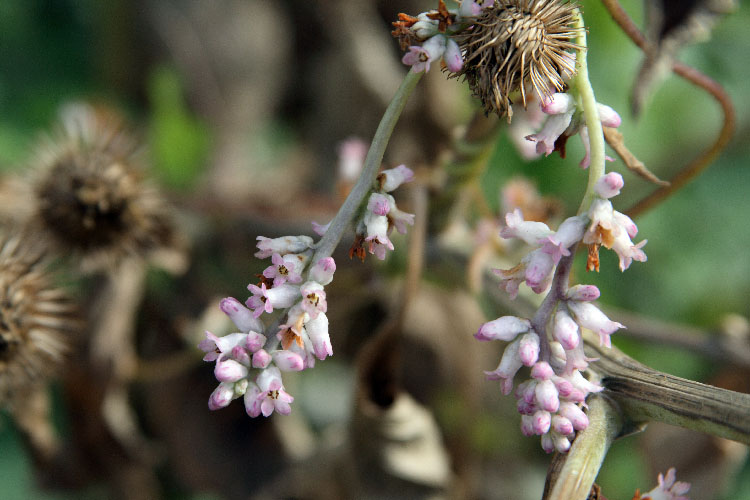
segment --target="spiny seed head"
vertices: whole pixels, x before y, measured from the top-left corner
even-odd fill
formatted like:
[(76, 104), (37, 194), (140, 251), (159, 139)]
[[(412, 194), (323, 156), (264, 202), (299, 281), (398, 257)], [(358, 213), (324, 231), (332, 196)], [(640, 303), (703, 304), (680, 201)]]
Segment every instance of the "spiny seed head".
[(82, 267), (87, 270), (98, 269), (113, 264), (126, 255), (144, 256), (150, 251), (174, 244), (175, 229), (164, 198), (143, 179), (143, 171), (138, 143), (124, 127), (121, 119), (113, 112), (78, 103), (65, 109), (62, 115), (62, 126), (55, 137), (47, 139), (40, 149), (37, 160), (37, 178), (32, 187), (35, 206), (35, 224), (51, 242), (55, 251), (74, 254), (81, 259)]
[(58, 367), (67, 348), (67, 343), (78, 324), (74, 316), (74, 306), (64, 292), (52, 286), (49, 275), (44, 269), (44, 261), (40, 245), (27, 239), (27, 235), (19, 233), (0, 234), (0, 406), (13, 407), (15, 402), (27, 395), (27, 390), (41, 383)]
[(572, 41), (579, 33), (581, 29), (570, 26), (575, 17), (576, 5), (558, 0), (495, 0), (494, 5), (483, 10), (470, 28), (456, 37), (464, 57), (464, 67), (458, 75), (463, 75), (468, 82), (475, 96), (481, 99), (486, 113), (495, 112), (500, 116), (507, 115), (509, 122), (512, 115), (510, 94), (519, 90), (525, 108), (527, 100), (527, 86), (531, 86), (539, 99), (564, 90), (564, 78), (575, 73), (575, 57), (570, 51), (580, 48)]

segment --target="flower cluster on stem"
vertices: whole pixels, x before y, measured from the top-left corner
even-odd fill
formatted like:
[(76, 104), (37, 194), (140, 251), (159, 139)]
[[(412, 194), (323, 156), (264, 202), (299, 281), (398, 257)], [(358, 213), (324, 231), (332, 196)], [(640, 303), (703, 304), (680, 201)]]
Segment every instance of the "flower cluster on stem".
[[(329, 333), (325, 287), (332, 281), (336, 266), (333, 257), (316, 255), (316, 245), (310, 236), (286, 236), (272, 239), (259, 235), (255, 257), (262, 259), (270, 258), (270, 265), (262, 272), (260, 283), (247, 285), (251, 295), (244, 304), (232, 297), (223, 299), (219, 307), (227, 314), (239, 331), (220, 337), (208, 332), (198, 347), (205, 352), (204, 361), (215, 362), (214, 374), (219, 384), (209, 398), (208, 406), (212, 411), (228, 406), (232, 400), (242, 397), (249, 417), (268, 416), (275, 412), (289, 415), (294, 398), (284, 390), (282, 372), (304, 370), (314, 367), (316, 360), (322, 360), (333, 354)], [(383, 260), (386, 250), (394, 248), (388, 236), (394, 227), (403, 234), (414, 221), (414, 216), (399, 210), (391, 193), (403, 183), (413, 179), (413, 172), (403, 165), (384, 171), (374, 179), (366, 205), (358, 219), (355, 253), (364, 259), (365, 248)], [(277, 321), (267, 326), (261, 320), (261, 316), (278, 313)], [(324, 227), (313, 223), (314, 231), (323, 236), (330, 227), (330, 223)]]
[[(603, 390), (600, 386), (582, 375), (592, 360), (584, 355), (582, 330), (590, 330), (599, 336), (600, 344), (609, 347), (611, 334), (624, 326), (608, 318), (594, 303), (601, 293), (594, 285), (567, 285), (575, 250), (580, 243), (589, 245), (588, 270), (598, 270), (600, 246), (617, 252), (623, 272), (634, 261), (646, 261), (642, 248), (646, 240), (634, 245), (631, 239), (637, 234), (637, 227), (627, 216), (614, 210), (609, 199), (617, 195), (623, 186), (622, 176), (616, 173), (605, 174), (602, 126), (618, 126), (621, 120), (615, 111), (596, 102), (588, 79), (584, 53), (579, 51), (578, 66), (573, 88), (567, 93), (558, 93), (542, 102), (542, 109), (549, 117), (542, 131), (526, 138), (537, 142), (537, 151), (549, 154), (574, 133), (581, 133), (587, 152), (582, 166), (591, 166), (587, 191), (578, 214), (563, 221), (555, 232), (544, 223), (524, 220), (520, 209), (507, 214), (501, 237), (521, 240), (532, 248), (516, 267), (497, 271), (503, 288), (514, 298), (523, 282), (536, 294), (548, 293), (532, 319), (505, 316), (483, 324), (474, 336), (480, 341), (499, 340), (508, 342), (497, 369), (485, 372), (489, 380), (500, 380), (503, 394), (514, 393), (521, 418), (521, 430), (526, 435), (540, 435), (544, 451), (567, 452), (576, 432), (587, 428), (589, 423), (584, 411), (587, 394)], [(515, 374), (524, 366), (530, 368), (530, 378), (520, 383), (513, 392)], [(579, 44), (585, 48), (585, 35), (581, 34)]]
[[(256, 258), (271, 258), (271, 264), (263, 271), (260, 285), (251, 284), (247, 287), (252, 294), (244, 305), (232, 297), (222, 299), (220, 306), (222, 311), (227, 314), (239, 331), (222, 337), (206, 331), (206, 339), (198, 346), (205, 352), (204, 361), (215, 361), (214, 373), (219, 383), (209, 399), (209, 408), (213, 410), (225, 407), (233, 400), (244, 396), (245, 409), (250, 417), (267, 416), (275, 412), (288, 415), (294, 398), (284, 390), (282, 371), (300, 371), (314, 366), (316, 358), (322, 360), (333, 354), (328, 330), (327, 305), (324, 287), (332, 281), (336, 267), (333, 258), (325, 257), (312, 264), (313, 240), (307, 236), (289, 236), (272, 239), (260, 236), (258, 240)], [(260, 318), (265, 313), (271, 313), (279, 309), (284, 310), (285, 324), (266, 327)]]
[(428, 72), (432, 64), (442, 62), (451, 73), (458, 73), (463, 68), (464, 62), (461, 50), (453, 36), (467, 28), (471, 23), (484, 9), (493, 5), (495, 0), (483, 0), (477, 1), (463, 0), (457, 9), (448, 9), (443, 0), (439, 0), (438, 9), (421, 13), (415, 17), (405, 14), (399, 14), (399, 20), (393, 23), (395, 30), (391, 33), (399, 39), (403, 49), (407, 50), (402, 59), (403, 63), (411, 67), (411, 72)]

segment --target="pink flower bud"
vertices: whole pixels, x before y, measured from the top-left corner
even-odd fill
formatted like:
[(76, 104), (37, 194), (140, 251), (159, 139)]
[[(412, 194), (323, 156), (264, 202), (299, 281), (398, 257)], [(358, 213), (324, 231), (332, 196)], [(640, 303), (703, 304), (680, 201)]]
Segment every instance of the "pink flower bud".
[(541, 408), (549, 412), (556, 412), (559, 407), (559, 401), (558, 392), (554, 384), (551, 380), (543, 380), (537, 383), (535, 391), (536, 400)]
[(252, 359), (252, 368), (258, 368), (263, 369), (268, 367), (272, 360), (271, 356), (265, 349), (261, 349), (253, 354)]
[(521, 431), (524, 435), (528, 437), (535, 435), (534, 428), (534, 423), (533, 425), (534, 420), (532, 416), (528, 415), (521, 415)]
[(225, 314), (227, 314), (240, 331), (244, 332), (255, 331), (263, 331), (263, 326), (262, 322), (255, 318), (250, 310), (249, 310), (236, 299), (232, 297), (221, 299), (220, 308)]
[(558, 411), (559, 414), (567, 419), (571, 422), (574, 429), (578, 431), (586, 429), (589, 425), (589, 421), (585, 413), (576, 404), (569, 402), (562, 402)]
[(620, 126), (621, 122), (621, 118), (615, 110), (609, 106), (603, 104), (597, 103), (600, 118), (602, 125), (607, 127), (616, 128)]
[(248, 352), (243, 346), (237, 345), (232, 349), (231, 354), (231, 358), (236, 361), (246, 366), (250, 366), (250, 357)]
[(553, 335), (556, 340), (567, 350), (575, 348), (578, 344), (580, 339), (578, 325), (568, 313), (561, 305), (555, 315), (554, 320)]
[(273, 361), (280, 370), (287, 371), (300, 371), (304, 369), (304, 360), (300, 355), (288, 350), (282, 350), (280, 351), (275, 351), (272, 355)]
[(383, 216), (387, 215), (391, 208), (391, 203), (388, 195), (383, 194), (379, 193), (372, 193), (368, 200), (367, 206), (367, 210), (377, 215)]
[(263, 335), (254, 331), (249, 331), (246, 342), (246, 347), (251, 353), (255, 353), (265, 345), (267, 338)]
[(592, 301), (597, 300), (600, 296), (600, 292), (598, 288), (594, 285), (584, 285), (580, 284), (569, 288), (566, 293), (566, 297), (571, 300), (582, 301)]
[(554, 115), (565, 113), (575, 108), (575, 101), (568, 93), (556, 93), (548, 98), (543, 99), (542, 106), (541, 106), (544, 113)]
[(551, 417), (549, 412), (542, 410), (537, 410), (533, 415), (533, 429), (535, 434), (540, 435), (545, 434), (549, 431), (551, 423)]
[(520, 338), (519, 351), (519, 357), (522, 363), (526, 366), (531, 366), (536, 363), (539, 355), (539, 336), (534, 332), (532, 331), (525, 334)]
[(320, 259), (312, 268), (311, 267), (309, 278), (313, 281), (317, 282), (324, 286), (328, 284), (332, 281), (336, 266), (334, 259), (331, 257)]
[(392, 192), (403, 183), (412, 181), (414, 177), (414, 172), (403, 164), (394, 168), (383, 171), (378, 177), (380, 180), (382, 190), (386, 192)]
[(477, 340), (484, 341), (497, 340), (510, 341), (514, 340), (519, 334), (529, 331), (531, 324), (529, 320), (513, 316), (504, 316), (482, 325), (474, 336)]
[(218, 361), (215, 367), (214, 374), (217, 379), (221, 382), (236, 382), (241, 379), (246, 377), (248, 374), (248, 368), (240, 363), (232, 359), (227, 359)]
[(562, 435), (566, 436), (574, 432), (574, 428), (570, 420), (560, 415), (556, 415), (552, 416), (551, 423), (551, 428), (556, 432)]
[(552, 436), (548, 433), (544, 433), (541, 438), (541, 445), (543, 450), (547, 453), (552, 453), (555, 449), (555, 445)]
[(540, 380), (546, 380), (551, 378), (554, 376), (554, 372), (551, 366), (545, 361), (540, 361), (535, 364), (531, 370), (531, 375), (533, 379)]
[(229, 383), (220, 383), (212, 393), (209, 399), (208, 404), (209, 409), (213, 411), (228, 406), (231, 402), (234, 395), (233, 384)]
[(596, 193), (602, 198), (609, 199), (619, 194), (621, 189), (624, 185), (624, 181), (621, 175), (616, 172), (611, 172), (599, 178), (596, 183), (594, 188)]
[(445, 52), (443, 58), (449, 71), (456, 73), (462, 69), (463, 65), (463, 61), (461, 51), (457, 43), (452, 39), (448, 39)]
[(568, 307), (570, 311), (574, 316), (576, 321), (581, 327), (589, 329), (599, 334), (600, 340), (600, 344), (610, 348), (611, 342), (609, 336), (617, 330), (624, 327), (624, 325), (610, 320), (600, 309), (590, 302), (568, 301)]

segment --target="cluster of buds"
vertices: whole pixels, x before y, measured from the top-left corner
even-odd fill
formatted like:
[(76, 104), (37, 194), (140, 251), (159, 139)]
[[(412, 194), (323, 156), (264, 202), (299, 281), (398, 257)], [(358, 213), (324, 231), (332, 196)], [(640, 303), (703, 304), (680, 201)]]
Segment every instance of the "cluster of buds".
[[(568, 93), (556, 93), (548, 97), (543, 98), (540, 105), (542, 112), (548, 116), (542, 128), (539, 132), (525, 136), (526, 140), (536, 142), (536, 153), (548, 155), (557, 149), (564, 158), (566, 142), (571, 136), (579, 134), (585, 150), (585, 155), (579, 164), (583, 169), (587, 168), (590, 163), (590, 145), (587, 128), (584, 122), (583, 114), (576, 102), (576, 98)], [(621, 119), (618, 113), (610, 107), (597, 102), (599, 116), (603, 126), (615, 128), (620, 127)]]
[[(566, 452), (576, 431), (585, 429), (588, 425), (588, 419), (582, 409), (589, 393), (601, 391), (601, 387), (587, 380), (580, 372), (588, 368), (588, 360), (584, 354), (580, 330), (585, 327), (599, 333), (603, 343), (609, 345), (609, 335), (623, 325), (610, 321), (591, 301), (599, 297), (599, 290), (594, 285), (578, 285), (569, 289), (564, 300), (558, 304), (557, 311), (545, 329), (543, 338), (534, 330), (529, 320), (512, 316), (505, 316), (483, 324), (474, 336), (481, 341), (500, 340), (511, 342), (505, 349), (499, 365), (494, 371), (484, 372), (489, 380), (500, 380), (503, 394), (509, 394), (513, 391), (514, 377), (522, 366), (530, 367), (531, 378), (519, 384), (514, 393), (518, 402), (517, 409), (522, 416), (521, 429), (526, 436), (540, 435), (543, 449), (548, 452), (557, 451)], [(540, 342), (546, 342), (549, 347), (547, 356), (541, 353)]]
[[(271, 258), (272, 264), (263, 271), (260, 285), (251, 284), (247, 288), (253, 293), (244, 305), (234, 298), (222, 299), (220, 307), (240, 331), (221, 337), (206, 331), (206, 339), (198, 346), (206, 353), (203, 360), (216, 362), (214, 372), (219, 384), (209, 398), (209, 408), (213, 410), (225, 407), (233, 400), (244, 395), (245, 410), (252, 418), (261, 415), (268, 416), (275, 411), (288, 415), (293, 397), (284, 390), (281, 373), (285, 371), (300, 371), (314, 366), (316, 358), (322, 360), (333, 353), (328, 331), (327, 306), (324, 286), (331, 282), (336, 268), (334, 261), (330, 256), (311, 264), (313, 240), (307, 236), (289, 236), (273, 239), (260, 236), (256, 258)], [(270, 338), (263, 334), (268, 332), (259, 316), (280, 309), (285, 311), (286, 323), (278, 326), (274, 336)]]
[[(540, 435), (543, 449), (548, 452), (568, 450), (576, 432), (589, 426), (584, 410), (586, 395), (603, 389), (584, 377), (582, 372), (587, 369), (590, 361), (584, 354), (582, 335), (584, 328), (598, 334), (601, 346), (611, 346), (610, 335), (624, 326), (611, 320), (593, 303), (601, 295), (594, 285), (575, 285), (558, 297), (553, 309), (542, 317), (535, 317), (535, 322), (512, 316), (505, 316), (483, 324), (474, 336), (480, 341), (499, 340), (509, 342), (496, 369), (486, 373), (488, 379), (501, 381), (502, 392), (507, 395), (513, 392), (514, 377), (522, 366), (530, 367), (531, 378), (519, 384), (514, 393), (518, 401), (518, 411), (522, 414), (521, 428), (524, 435)], [(633, 260), (645, 261), (646, 257), (641, 248), (645, 242), (634, 245), (630, 239), (638, 231), (633, 221), (613, 209), (609, 198), (618, 194), (623, 185), (622, 176), (610, 172), (599, 179), (595, 187), (597, 197), (586, 213), (566, 219), (554, 232), (544, 223), (524, 220), (519, 209), (506, 215), (506, 225), (500, 233), (503, 238), (515, 238), (535, 248), (517, 266), (509, 270), (495, 270), (501, 277), (503, 288), (514, 298), (517, 294), (521, 283), (526, 283), (535, 293), (543, 293), (550, 288), (555, 270), (561, 259), (569, 256), (580, 241), (590, 244), (589, 267), (598, 269), (598, 248), (603, 245), (614, 250), (620, 256), (620, 269), (625, 270)]]
[(460, 47), (452, 36), (464, 30), (483, 9), (494, 4), (494, 0), (487, 0), (475, 1), (464, 0), (457, 9), (448, 9), (443, 0), (439, 0), (438, 9), (421, 13), (415, 17), (403, 13), (399, 14), (399, 20), (393, 23), (394, 27), (392, 35), (399, 39), (402, 49), (408, 50), (402, 59), (403, 63), (412, 67), (412, 71), (417, 72), (430, 71), (431, 63), (442, 60), (449, 72), (458, 73), (463, 67), (464, 63)]
[(350, 258), (356, 256), (364, 261), (367, 252), (375, 255), (378, 259), (383, 260), (387, 250), (393, 250), (394, 246), (389, 237), (394, 227), (400, 234), (405, 234), (407, 230), (407, 225), (414, 225), (414, 215), (402, 211), (397, 208), (394, 197), (389, 193), (399, 187), (402, 183), (411, 181), (414, 176), (413, 171), (404, 165), (400, 165), (394, 168), (386, 170), (380, 173), (376, 180), (376, 187), (370, 195), (367, 202), (366, 209), (357, 222), (355, 241), (349, 252)]

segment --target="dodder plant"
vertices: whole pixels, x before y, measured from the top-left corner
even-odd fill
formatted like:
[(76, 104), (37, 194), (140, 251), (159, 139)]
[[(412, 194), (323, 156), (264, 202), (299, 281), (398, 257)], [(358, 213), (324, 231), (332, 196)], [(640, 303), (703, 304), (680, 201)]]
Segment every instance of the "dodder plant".
[[(622, 119), (612, 108), (597, 102), (587, 71), (586, 32), (581, 12), (575, 4), (554, 0), (464, 0), (452, 11), (440, 0), (437, 9), (414, 16), (400, 14), (392, 32), (406, 52), (401, 60), (411, 68), (379, 125), (357, 182), (334, 219), (327, 226), (314, 226), (321, 238), (317, 243), (307, 236), (290, 236), (274, 239), (259, 237), (257, 258), (272, 258), (259, 283), (247, 286), (252, 293), (245, 305), (230, 297), (220, 305), (240, 331), (221, 338), (209, 333), (200, 346), (207, 361), (216, 361), (215, 375), (220, 384), (208, 400), (210, 409), (219, 409), (242, 396), (249, 416), (290, 413), (293, 396), (285, 391), (281, 372), (307, 370), (334, 352), (329, 339), (325, 286), (331, 282), (335, 268), (331, 254), (353, 221), (356, 234), (349, 254), (364, 259), (368, 252), (382, 259), (393, 247), (389, 235), (394, 228), (403, 233), (415, 217), (400, 211), (390, 193), (414, 175), (405, 165), (377, 174), (389, 138), (407, 98), (425, 72), (440, 65), (451, 77), (463, 77), (486, 112), (513, 119), (536, 113), (536, 130), (519, 138), (534, 147), (532, 154), (565, 153), (566, 140), (578, 134), (586, 152), (579, 166), (588, 170), (588, 183), (577, 212), (552, 229), (545, 223), (525, 219), (520, 209), (507, 213), (500, 237), (521, 241), (532, 249), (514, 268), (496, 270), (502, 288), (514, 299), (523, 284), (544, 298), (530, 317), (504, 316), (483, 324), (474, 336), (480, 341), (500, 340), (509, 342), (496, 369), (485, 372), (489, 380), (499, 380), (502, 392), (515, 396), (523, 434), (540, 436), (543, 450), (571, 456), (555, 459), (545, 494), (547, 498), (586, 498), (610, 442), (633, 424), (654, 419), (703, 430), (746, 443), (750, 442), (750, 400), (745, 396), (662, 375), (656, 380), (653, 372), (611, 348), (610, 336), (625, 325), (609, 319), (595, 304), (600, 292), (594, 285), (569, 284), (574, 255), (579, 248), (587, 250), (587, 270), (598, 271), (601, 247), (615, 251), (623, 272), (635, 261), (646, 262), (645, 241), (634, 242), (639, 229), (629, 216), (614, 209), (611, 200), (624, 186), (622, 175), (605, 171), (605, 135), (621, 155), (625, 149), (615, 131)], [(688, 486), (676, 481), (673, 469), (646, 498), (682, 498)], [(515, 385), (515, 377), (525, 365), (531, 376)], [(275, 321), (263, 323), (260, 317), (280, 309)], [(719, 422), (708, 413), (720, 410), (725, 419)], [(576, 469), (574, 482), (565, 471)], [(514, 113), (514, 104), (524, 109)]]

